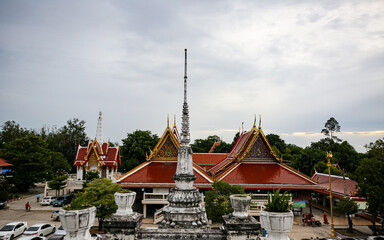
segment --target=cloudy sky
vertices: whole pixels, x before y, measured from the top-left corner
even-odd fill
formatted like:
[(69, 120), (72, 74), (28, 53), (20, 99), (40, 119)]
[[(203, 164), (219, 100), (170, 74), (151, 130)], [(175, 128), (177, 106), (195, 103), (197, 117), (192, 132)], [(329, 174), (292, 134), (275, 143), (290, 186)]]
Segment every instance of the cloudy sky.
[(70, 1), (36, 1), (2, 0), (0, 4), (0, 124), (12, 119), (25, 128), (60, 127), (74, 117), (85, 120), (89, 137), (95, 137), (98, 112), (102, 110), (104, 138), (119, 142), (135, 129), (148, 130), (161, 136), (166, 126), (169, 113), (172, 125), (174, 113), (180, 130), (183, 95), (184, 48), (188, 48), (188, 98), (191, 122), (191, 139), (202, 138), (215, 134), (230, 142), (243, 123), (246, 131), (252, 127), (255, 115), (262, 115), (262, 127), (265, 134), (273, 133), (281, 136), (286, 142), (304, 146), (323, 137), (320, 132), (329, 117), (335, 117), (342, 127), (339, 137), (350, 142), (360, 153), (365, 151), (363, 145), (384, 137), (384, 1), (135, 1), (100, 1), (96, 0)]

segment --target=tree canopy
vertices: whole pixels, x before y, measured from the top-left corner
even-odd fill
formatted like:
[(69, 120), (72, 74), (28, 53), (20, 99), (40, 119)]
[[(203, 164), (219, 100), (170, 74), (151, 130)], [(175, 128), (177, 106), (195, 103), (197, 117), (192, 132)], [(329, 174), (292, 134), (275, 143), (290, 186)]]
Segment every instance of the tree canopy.
[(287, 145), (283, 139), (281, 139), (279, 135), (273, 134), (267, 134), (266, 137), (269, 143), (272, 147), (275, 146), (281, 154), (284, 154), (286, 151)]
[(333, 117), (332, 117), (325, 123), (324, 127), (326, 127), (320, 131), (332, 140), (338, 141), (342, 141), (338, 137), (334, 135), (336, 132), (340, 132), (340, 128), (341, 128), (337, 120)]
[(31, 134), (33, 132), (26, 129), (27, 128), (22, 128), (19, 124), (14, 121), (7, 121), (2, 125), (0, 135), (0, 148), (4, 148), (8, 143), (19, 138), (21, 138)]
[(12, 171), (13, 179), (13, 183), (18, 191), (25, 192), (29, 190), (29, 188), (34, 186), (34, 183), (42, 181), (49, 178), (53, 173), (51, 153), (45, 141), (40, 136), (30, 135), (25, 137), (19, 138), (7, 144), (7, 145), (1, 152), (2, 157), (8, 160), (9, 163), (13, 164)]
[(126, 138), (122, 140), (123, 144), (120, 150), (122, 161), (122, 163), (119, 169), (120, 171), (125, 172), (130, 170), (137, 166), (146, 160), (146, 153), (148, 156), (159, 140), (159, 137), (155, 134), (153, 134), (149, 131), (136, 130), (132, 133), (128, 133)]
[(374, 143), (370, 143), (368, 146), (370, 147), (366, 157), (361, 160), (357, 169), (351, 177), (358, 183), (359, 190), (359, 194), (362, 196), (367, 197), (368, 207), (368, 211), (371, 213), (373, 217), (377, 217), (379, 215), (384, 215), (384, 151), (384, 147), (381, 138)]
[(87, 137), (85, 131), (85, 121), (75, 118), (72, 119), (67, 121), (66, 125), (58, 129), (53, 128), (51, 130), (44, 128), (41, 130), (41, 134), (42, 138), (46, 140), (49, 148), (53, 151), (57, 152), (61, 152), (67, 160), (68, 164), (72, 167), (76, 156), (77, 150), (79, 144), (83, 146), (87, 144)]
[(68, 179), (68, 175), (59, 175), (61, 176), (56, 176), (53, 180), (49, 181), (48, 184), (49, 188), (56, 190), (56, 196), (58, 195), (58, 191), (65, 188), (67, 182), (65, 181)]
[(117, 211), (117, 206), (114, 199), (114, 192), (122, 192), (126, 191), (120, 187), (120, 184), (114, 183), (110, 180), (104, 178), (102, 179), (95, 179), (87, 184), (83, 192), (76, 194), (76, 197), (71, 204), (70, 208), (82, 208), (86, 206), (95, 206), (97, 209), (96, 217), (98, 217), (99, 221), (99, 228), (101, 228), (103, 223), (104, 219), (109, 217)]

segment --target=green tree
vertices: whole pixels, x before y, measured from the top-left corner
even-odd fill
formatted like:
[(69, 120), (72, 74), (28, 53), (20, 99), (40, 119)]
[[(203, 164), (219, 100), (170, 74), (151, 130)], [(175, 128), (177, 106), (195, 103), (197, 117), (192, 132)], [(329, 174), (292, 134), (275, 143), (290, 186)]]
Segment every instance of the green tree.
[(294, 144), (287, 144), (287, 146), (285, 150), (285, 154), (283, 156), (283, 160), (288, 164), (292, 166), (293, 165), (299, 165), (299, 162), (302, 156), (304, 149)]
[(128, 133), (126, 138), (122, 140), (123, 144), (120, 150), (122, 160), (122, 164), (119, 168), (119, 171), (126, 172), (132, 169), (137, 166), (142, 162), (146, 161), (146, 154), (149, 155), (152, 150), (155, 146), (159, 140), (158, 136), (155, 134), (153, 134), (149, 131), (136, 130), (136, 131), (132, 133)]
[(68, 175), (59, 175), (61, 176), (56, 176), (53, 180), (49, 181), (48, 184), (49, 188), (56, 190), (56, 197), (61, 189), (64, 189), (67, 183)]
[(99, 224), (99, 230), (102, 230), (103, 221), (117, 211), (117, 206), (114, 200), (114, 192), (124, 192), (125, 190), (121, 188), (119, 184), (114, 183), (110, 180), (104, 178), (102, 179), (95, 179), (87, 184), (83, 192), (76, 194), (76, 198), (72, 202), (70, 207), (76, 206), (80, 208), (87, 206), (95, 206), (97, 209), (96, 217), (98, 218)]
[(20, 125), (14, 121), (7, 121), (2, 125), (0, 135), (0, 148), (4, 148), (8, 143), (19, 138), (21, 138), (31, 134), (31, 133), (33, 133), (25, 128), (20, 127)]
[(340, 132), (340, 128), (341, 128), (337, 120), (333, 117), (331, 117), (325, 124), (325, 128), (320, 131), (332, 140), (341, 141), (338, 137), (334, 135), (336, 132)]
[(341, 142), (343, 143), (336, 143), (336, 142), (331, 145), (329, 151), (332, 151), (333, 155), (333, 159), (334, 163), (338, 163), (340, 167), (344, 169), (347, 172), (351, 173), (355, 171), (357, 169), (359, 162), (360, 157), (358, 152), (354, 149), (355, 148), (346, 141)]
[(194, 143), (190, 145), (194, 153), (208, 153), (213, 145), (214, 143), (219, 142), (222, 140), (216, 135), (212, 135), (214, 136), (208, 136), (207, 139), (195, 139)]
[(0, 174), (0, 201), (4, 201), (8, 200), (9, 196), (10, 187), (9, 180), (5, 176)]
[(17, 139), (8, 143), (6, 147), (1, 152), (2, 157), (8, 160), (9, 163), (13, 164), (12, 172), (13, 176), (12, 181), (18, 191), (25, 192), (29, 190), (29, 188), (34, 186), (34, 183), (42, 181), (48, 178), (52, 175), (52, 168), (51, 153), (48, 148), (47, 144), (40, 136), (31, 135)]
[(313, 168), (315, 164), (326, 159), (326, 152), (319, 148), (313, 147), (306, 147), (303, 151), (303, 152), (300, 158), (296, 161), (292, 163), (292, 166), (297, 169), (303, 173), (308, 175), (312, 175), (314, 171), (314, 168)]
[(71, 167), (72, 167), (76, 156), (78, 145), (79, 144), (83, 146), (86, 145), (87, 137), (85, 131), (85, 121), (75, 118), (71, 119), (73, 120), (68, 120), (66, 125), (57, 130), (55, 128), (51, 130), (46, 129), (42, 129), (41, 134), (42, 136), (48, 143), (49, 148), (53, 151), (62, 153)]
[(230, 205), (229, 196), (233, 194), (244, 194), (244, 189), (240, 186), (231, 185), (228, 183), (221, 181), (212, 183), (212, 190), (205, 191), (205, 200), (207, 217), (215, 222), (223, 222), (222, 217), (223, 215), (231, 213), (233, 210)]
[(323, 139), (322, 139), (317, 142), (312, 142), (311, 145), (312, 148), (318, 148), (322, 150), (323, 151), (327, 152), (331, 151), (333, 154), (332, 162), (337, 164), (347, 172), (354, 172), (356, 169), (358, 165), (360, 157), (356, 150), (346, 141), (341, 142), (343, 143), (336, 142), (329, 138), (325, 138)]
[(61, 175), (66, 173), (70, 171), (71, 170), (71, 166), (69, 164), (67, 160), (62, 153), (58, 152), (51, 152), (52, 168), (54, 174), (59, 174)]
[(339, 202), (337, 203), (335, 207), (335, 211), (339, 212), (341, 214), (346, 214), (348, 219), (348, 226), (349, 224), (348, 232), (351, 233), (353, 232), (353, 225), (350, 214), (351, 215), (356, 213), (358, 209), (358, 207), (357, 203), (353, 200), (351, 199), (341, 198)]
[[(327, 163), (324, 161), (320, 161), (314, 165), (314, 169), (318, 172), (320, 173), (324, 173), (328, 174), (328, 170)], [(342, 176), (343, 174), (343, 172), (339, 170), (339, 169), (334, 166), (332, 166), (330, 167), (331, 173), (331, 175), (335, 175)]]
[[(359, 189), (358, 193), (362, 196), (367, 197), (368, 207), (368, 212), (375, 218), (379, 215), (384, 215), (384, 173), (384, 146), (381, 144), (382, 140), (378, 140), (374, 143), (370, 143), (368, 146), (370, 147), (366, 157), (361, 160), (357, 169), (352, 176), (352, 177), (358, 184)], [(375, 222), (373, 220), (374, 230), (374, 234), (376, 234)]]
[(88, 182), (90, 182), (94, 180), (94, 179), (98, 179), (100, 178), (99, 173), (97, 170), (90, 170), (92, 171), (87, 171), (85, 175), (85, 180)]
[(269, 143), (272, 147), (274, 146), (278, 149), (281, 154), (284, 154), (286, 150), (287, 146), (287, 145), (283, 139), (281, 139), (279, 135), (273, 134), (267, 134), (266, 137)]

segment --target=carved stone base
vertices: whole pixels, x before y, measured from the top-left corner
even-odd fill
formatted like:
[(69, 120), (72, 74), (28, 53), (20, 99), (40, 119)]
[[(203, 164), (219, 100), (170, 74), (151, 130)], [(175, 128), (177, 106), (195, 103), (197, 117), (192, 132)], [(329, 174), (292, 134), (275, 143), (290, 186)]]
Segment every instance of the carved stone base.
[(238, 240), (252, 239), (256, 239), (260, 234), (260, 231), (261, 227), (260, 223), (256, 221), (256, 219), (250, 216), (245, 217), (247, 218), (243, 218), (236, 217), (231, 214), (228, 214), (223, 216), (224, 223), (223, 227), (224, 229), (227, 233), (227, 239)]
[(197, 189), (182, 190), (175, 188), (173, 188), (168, 196), (169, 205), (163, 208), (164, 220), (160, 224), (160, 228), (208, 228), (208, 221), (206, 215), (205, 208), (201, 206), (201, 196)]
[[(112, 237), (109, 239), (114, 239), (118, 236), (124, 236), (122, 235), (130, 236), (128, 235), (134, 236), (137, 232), (142, 224), (143, 214), (140, 214), (136, 212), (132, 213), (134, 214), (124, 216), (114, 215), (113, 215), (109, 218), (105, 220), (104, 221), (103, 225), (104, 229), (107, 234), (107, 237)], [(123, 238), (116, 238), (118, 239), (122, 239)]]
[(193, 240), (202, 239), (223, 240), (227, 239), (224, 231), (217, 229), (161, 229), (145, 229), (140, 229), (136, 239), (146, 239), (144, 240), (155, 239), (157, 240), (162, 239), (182, 239), (189, 240), (189, 239)]

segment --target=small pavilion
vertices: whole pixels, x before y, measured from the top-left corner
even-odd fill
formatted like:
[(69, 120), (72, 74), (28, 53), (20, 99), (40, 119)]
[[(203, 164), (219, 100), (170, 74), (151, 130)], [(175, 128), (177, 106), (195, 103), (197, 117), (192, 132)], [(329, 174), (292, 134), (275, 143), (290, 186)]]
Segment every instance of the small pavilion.
[(99, 176), (102, 178), (107, 178), (113, 181), (116, 181), (117, 175), (117, 167), (121, 164), (120, 155), (120, 150), (119, 146), (115, 147), (112, 147), (109, 140), (106, 142), (103, 141), (102, 120), (102, 114), (100, 111), (98, 120), (96, 136), (94, 140), (89, 140), (88, 145), (84, 147), (79, 145), (78, 148), (74, 165), (77, 169), (77, 173), (76, 176), (78, 180), (84, 180), (86, 172), (94, 170), (99, 172)]

